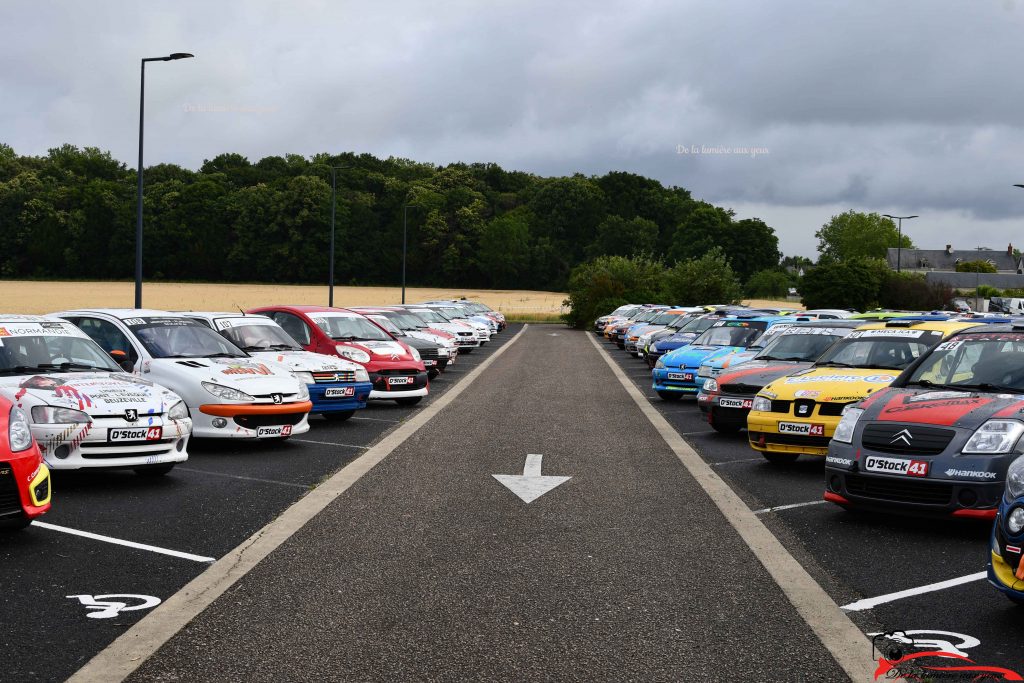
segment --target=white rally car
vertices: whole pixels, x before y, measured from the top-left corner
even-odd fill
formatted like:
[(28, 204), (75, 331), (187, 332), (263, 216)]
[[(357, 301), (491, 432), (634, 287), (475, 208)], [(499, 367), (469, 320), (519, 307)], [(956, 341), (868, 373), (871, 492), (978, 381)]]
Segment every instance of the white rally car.
[(50, 469), (111, 468), (133, 468), (141, 474), (166, 474), (178, 463), (187, 460), (187, 444), (192, 428), (187, 408), (179, 396), (160, 385), (126, 373), (90, 338), (69, 322), (47, 317), (0, 314), (0, 391), (29, 417), (32, 432)]
[(236, 312), (182, 312), (183, 315), (203, 322), (255, 358), (272, 361), (285, 366), (306, 383), (313, 405), (312, 412), (321, 414), (325, 419), (337, 421), (347, 420), (359, 409), (365, 408), (372, 388), (368, 372), (359, 364), (339, 357), (306, 351), (294, 341), (280, 325), (265, 315)]
[[(475, 331), (476, 337), (479, 341), (481, 346), (489, 342), (492, 334), (492, 330), (490, 324), (471, 319), (468, 312), (461, 308), (452, 305), (436, 304), (423, 304), (422, 307), (431, 309), (450, 321), (456, 323), (460, 323), (470, 327)], [(495, 324), (493, 332), (497, 332)]]
[(54, 314), (75, 324), (109, 353), (132, 364), (135, 373), (169, 388), (182, 397), (193, 420), (193, 435), (201, 437), (228, 438), (284, 438), (309, 431), (308, 416), (312, 406), (306, 384), (285, 367), (274, 362), (255, 359), (199, 321), (166, 311), (142, 309), (94, 309), (68, 311)]
[(467, 325), (449, 320), (435, 310), (422, 306), (405, 306), (400, 308), (416, 316), (425, 322), (431, 328), (452, 334), (456, 345), (461, 353), (469, 353), (475, 348), (482, 346), (482, 342), (477, 335), (477, 330)]

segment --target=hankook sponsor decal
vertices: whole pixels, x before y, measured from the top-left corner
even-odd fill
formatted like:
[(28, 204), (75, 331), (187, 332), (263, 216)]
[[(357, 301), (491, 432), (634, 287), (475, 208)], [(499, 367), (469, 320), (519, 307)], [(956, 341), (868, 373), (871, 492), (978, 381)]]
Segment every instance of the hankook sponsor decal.
[(983, 479), (996, 479), (998, 476), (996, 472), (990, 472), (974, 470), (966, 470), (949, 468), (945, 471), (945, 475), (949, 477), (974, 478)]
[(843, 458), (835, 456), (830, 456), (826, 457), (826, 464), (832, 464), (844, 466), (848, 466), (852, 465), (853, 461), (852, 459)]

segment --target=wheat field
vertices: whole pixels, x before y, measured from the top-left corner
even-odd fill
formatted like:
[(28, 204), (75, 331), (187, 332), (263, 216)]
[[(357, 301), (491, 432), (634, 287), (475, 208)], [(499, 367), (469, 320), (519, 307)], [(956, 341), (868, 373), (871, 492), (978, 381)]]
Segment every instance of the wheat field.
[[(145, 283), (143, 289), (143, 306), (154, 309), (208, 311), (235, 310), (274, 304), (328, 304), (328, 290), (326, 286), (250, 284)], [(45, 313), (63, 309), (98, 307), (132, 307), (134, 299), (134, 282), (0, 281), (0, 312), (30, 314)], [(493, 290), (458, 288), (406, 288), (406, 301), (411, 303), (433, 299), (467, 297), (510, 315), (557, 315), (563, 311), (562, 302), (566, 297), (565, 293), (518, 290)], [(401, 287), (367, 287), (335, 286), (334, 291), (334, 306), (379, 305), (401, 303)]]

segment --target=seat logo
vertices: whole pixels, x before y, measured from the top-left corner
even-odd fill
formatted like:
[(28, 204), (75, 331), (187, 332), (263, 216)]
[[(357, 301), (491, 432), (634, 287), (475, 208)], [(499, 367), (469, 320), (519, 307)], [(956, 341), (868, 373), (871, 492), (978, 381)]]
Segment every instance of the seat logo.
[(797, 414), (801, 416), (807, 416), (810, 412), (810, 406), (806, 405), (799, 405), (797, 408)]
[(894, 437), (890, 440), (890, 444), (896, 444), (897, 442), (901, 442), (908, 447), (913, 438), (912, 434), (910, 433), (908, 429), (904, 429), (899, 432), (893, 436)]
[(126, 421), (132, 422), (136, 422), (138, 419), (138, 409), (126, 409), (124, 414)]

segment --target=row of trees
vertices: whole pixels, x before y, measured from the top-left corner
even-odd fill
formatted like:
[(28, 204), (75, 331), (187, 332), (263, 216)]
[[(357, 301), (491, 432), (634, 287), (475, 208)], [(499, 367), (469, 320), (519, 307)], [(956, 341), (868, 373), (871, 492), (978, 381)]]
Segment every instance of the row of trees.
[[(758, 219), (735, 220), (732, 212), (692, 198), (687, 190), (630, 173), (545, 178), (488, 164), (453, 164), (442, 167), (400, 159), (379, 159), (367, 154), (267, 157), (254, 163), (237, 154), (223, 154), (205, 162), (197, 171), (163, 163), (146, 169), (144, 264), (148, 279), (322, 283), (327, 279), (332, 166), (337, 169), (336, 280), (343, 284), (394, 284), (399, 280), (404, 217), (408, 220), (408, 276), (409, 284), (562, 290), (576, 265), (603, 256), (665, 255), (670, 262), (690, 260), (716, 248), (727, 254), (740, 282), (779, 264), (778, 242), (773, 230)], [(135, 172), (99, 149), (62, 146), (41, 157), (20, 156), (10, 147), (0, 143), (0, 277), (130, 279), (134, 274)]]

